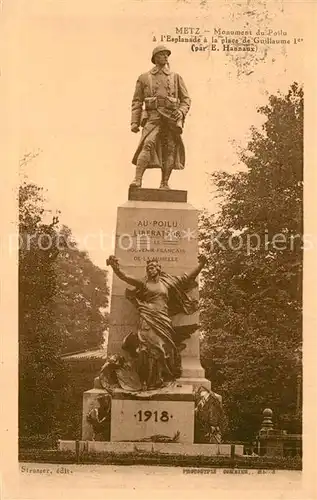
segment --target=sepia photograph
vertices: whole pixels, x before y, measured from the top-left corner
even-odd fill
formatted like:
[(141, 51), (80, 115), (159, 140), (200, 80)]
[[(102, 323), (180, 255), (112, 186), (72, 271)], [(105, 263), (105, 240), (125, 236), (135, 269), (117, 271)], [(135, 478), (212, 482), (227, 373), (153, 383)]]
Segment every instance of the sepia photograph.
[(15, 152), (10, 185), (3, 197), (8, 223), (2, 241), (4, 286), (1, 307), (9, 317), (2, 370), (3, 410), (3, 498), (127, 498), (167, 498), (177, 492), (184, 498), (217, 498), (316, 499), (311, 469), (316, 452), (316, 426), (311, 408), (316, 404), (314, 362), (316, 323), (313, 257), (316, 246), (313, 205), (315, 108), (311, 90), (316, 53), (312, 42), (317, 10), (315, 2), (275, 0), (210, 1), (206, 0), (118, 0), (85, 2), (81, 0), (23, 0), (2, 5), (4, 32), (10, 40), (6, 53), (8, 142)]

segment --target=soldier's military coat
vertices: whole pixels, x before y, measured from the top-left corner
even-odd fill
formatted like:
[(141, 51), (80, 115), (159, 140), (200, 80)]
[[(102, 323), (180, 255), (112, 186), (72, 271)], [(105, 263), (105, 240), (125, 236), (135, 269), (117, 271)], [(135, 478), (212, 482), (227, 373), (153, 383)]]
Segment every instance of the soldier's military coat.
[[(163, 168), (164, 159), (162, 153), (163, 139), (168, 142), (167, 149), (167, 160), (171, 168), (178, 169), (183, 169), (185, 164), (185, 154), (184, 145), (181, 137), (182, 127), (191, 102), (189, 95), (183, 80), (179, 74), (171, 72), (168, 66), (161, 68), (155, 66), (150, 71), (139, 76), (132, 101), (132, 110), (131, 123), (143, 127), (141, 139), (132, 161), (136, 165), (141, 164), (147, 168)], [(182, 111), (182, 119), (177, 124), (171, 117), (174, 108)]]

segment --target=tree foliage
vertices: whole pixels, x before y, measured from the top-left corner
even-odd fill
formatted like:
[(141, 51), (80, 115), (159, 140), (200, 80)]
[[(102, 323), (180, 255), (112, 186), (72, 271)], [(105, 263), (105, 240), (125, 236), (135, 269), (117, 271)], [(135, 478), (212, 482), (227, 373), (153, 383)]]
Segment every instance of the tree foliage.
[(65, 243), (60, 252), (56, 262), (56, 269), (59, 288), (56, 298), (58, 323), (63, 334), (62, 343), (62, 352), (73, 352), (102, 345), (104, 339), (103, 335), (108, 325), (108, 314), (106, 310), (108, 303), (109, 289), (107, 285), (107, 271), (101, 269), (93, 264), (86, 252), (79, 250), (68, 227), (63, 226), (60, 231), (59, 236)]
[[(85, 252), (80, 252), (72, 238), (70, 229), (66, 227), (59, 228), (58, 217), (53, 217), (44, 210), (45, 201), (43, 189), (25, 180), (19, 190), (19, 373), (19, 426), (21, 435), (48, 434), (61, 427), (59, 421), (67, 416), (60, 413), (64, 406), (65, 395), (69, 393), (69, 384), (73, 383), (69, 371), (61, 359), (61, 353), (70, 350), (81, 350), (102, 345), (104, 331), (107, 325), (107, 316), (104, 311), (108, 304), (107, 273), (94, 265)], [(49, 218), (49, 223), (44, 221)]]
[(271, 407), (277, 419), (276, 423), (284, 426), (295, 416), (297, 379), (300, 372), (300, 359), (302, 335), (302, 254), (303, 240), (302, 205), (303, 183), (303, 91), (295, 82), (286, 95), (270, 96), (268, 104), (258, 110), (267, 117), (261, 131), (253, 129), (251, 139), (241, 157), (246, 169), (233, 174), (219, 171), (212, 174), (211, 179), (217, 190), (219, 201), (219, 212), (215, 215), (204, 212), (201, 218), (201, 244), (204, 252), (208, 255), (210, 264), (204, 273), (202, 294), (203, 358), (208, 375), (217, 391), (223, 394), (225, 406), (229, 417), (231, 437), (248, 438), (258, 430), (261, 420), (261, 413), (265, 407)]
[(49, 225), (43, 222), (44, 211), (43, 206), (44, 198), (42, 189), (33, 184), (25, 182), (20, 186), (19, 195), (19, 235), (20, 239), (19, 254), (19, 407), (20, 429), (21, 434), (48, 433), (54, 422), (54, 410), (58, 393), (63, 387), (63, 365), (59, 357), (61, 341), (61, 333), (56, 327), (54, 312), (54, 300), (57, 289), (57, 281), (54, 267), (58, 253), (57, 243), (56, 218)]

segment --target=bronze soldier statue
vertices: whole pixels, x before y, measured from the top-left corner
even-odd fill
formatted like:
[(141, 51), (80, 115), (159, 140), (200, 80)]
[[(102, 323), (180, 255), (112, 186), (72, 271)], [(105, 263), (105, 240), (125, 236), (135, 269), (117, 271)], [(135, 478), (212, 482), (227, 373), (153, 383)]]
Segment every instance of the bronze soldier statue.
[(131, 132), (137, 133), (143, 127), (141, 140), (132, 161), (136, 168), (136, 174), (131, 186), (141, 187), (143, 174), (147, 168), (160, 168), (162, 172), (160, 189), (169, 189), (168, 181), (173, 169), (183, 169), (185, 164), (185, 151), (181, 136), (185, 118), (189, 110), (191, 102), (184, 82), (180, 75), (171, 72), (167, 61), (171, 51), (162, 44), (153, 50), (151, 61), (155, 66), (148, 72), (143, 74), (138, 78), (132, 102)]

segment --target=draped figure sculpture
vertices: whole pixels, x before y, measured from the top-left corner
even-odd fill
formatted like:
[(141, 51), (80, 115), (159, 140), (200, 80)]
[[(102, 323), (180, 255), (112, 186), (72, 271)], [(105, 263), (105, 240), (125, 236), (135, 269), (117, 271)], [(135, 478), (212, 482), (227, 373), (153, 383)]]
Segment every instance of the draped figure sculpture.
[(114, 256), (110, 256), (107, 261), (117, 276), (128, 284), (134, 286), (133, 290), (126, 289), (126, 296), (134, 304), (138, 311), (139, 317), (137, 332), (131, 332), (125, 338), (122, 345), (123, 349), (129, 354), (132, 361), (126, 360), (123, 356), (115, 355), (110, 357), (103, 366), (100, 377), (102, 385), (108, 388), (114, 383), (125, 389), (137, 391), (157, 389), (176, 379), (180, 376), (180, 351), (185, 347), (184, 340), (197, 329), (198, 325), (192, 325), (185, 327), (174, 327), (172, 323), (172, 317), (178, 313), (193, 314), (198, 308), (198, 301), (189, 296), (188, 292), (197, 285), (196, 278), (205, 264), (206, 258), (201, 254), (198, 266), (189, 273), (178, 276), (173, 276), (162, 271), (160, 263), (155, 259), (148, 260), (146, 266), (146, 275), (144, 279), (139, 279), (123, 272), (118, 261)]

